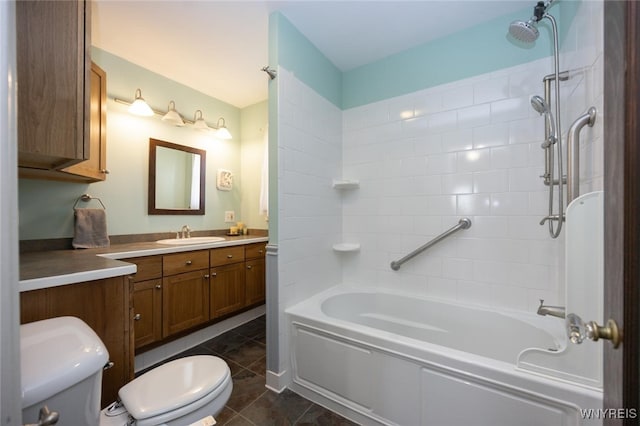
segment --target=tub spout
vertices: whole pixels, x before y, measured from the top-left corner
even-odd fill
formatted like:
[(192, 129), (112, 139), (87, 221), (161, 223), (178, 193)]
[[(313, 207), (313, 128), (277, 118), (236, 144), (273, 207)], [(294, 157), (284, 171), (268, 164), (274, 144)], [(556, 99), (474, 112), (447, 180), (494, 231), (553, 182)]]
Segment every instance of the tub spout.
[(564, 319), (565, 317), (565, 307), (561, 306), (554, 306), (544, 305), (544, 300), (540, 298), (540, 304), (536, 314), (544, 316), (549, 315)]

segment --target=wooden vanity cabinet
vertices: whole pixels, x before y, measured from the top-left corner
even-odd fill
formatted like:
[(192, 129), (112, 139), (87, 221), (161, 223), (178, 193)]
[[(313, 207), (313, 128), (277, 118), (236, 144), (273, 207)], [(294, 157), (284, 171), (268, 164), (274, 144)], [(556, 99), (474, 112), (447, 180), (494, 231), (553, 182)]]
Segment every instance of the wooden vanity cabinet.
[(264, 303), (266, 296), (266, 269), (265, 265), (266, 243), (249, 244), (245, 248), (245, 306), (249, 306), (257, 304)]
[(148, 256), (138, 258), (126, 259), (126, 261), (137, 264), (137, 273), (132, 276), (133, 294), (133, 305), (134, 309), (133, 316), (134, 321), (135, 349), (151, 344), (162, 339), (162, 256)]
[(117, 390), (134, 378), (134, 361), (131, 304), (129, 279), (124, 276), (29, 291), (20, 293), (21, 324), (61, 316), (74, 316), (80, 318), (93, 329), (105, 345), (109, 353), (109, 359), (114, 365), (104, 371), (102, 382), (102, 408), (117, 399)]
[(242, 309), (245, 305), (245, 250), (243, 246), (233, 246), (210, 250), (210, 262), (211, 266), (210, 275), (210, 305), (211, 313), (210, 318), (214, 319)]
[(163, 330), (162, 337), (164, 338), (209, 321), (209, 251), (205, 250), (163, 255), (162, 301), (163, 307)]

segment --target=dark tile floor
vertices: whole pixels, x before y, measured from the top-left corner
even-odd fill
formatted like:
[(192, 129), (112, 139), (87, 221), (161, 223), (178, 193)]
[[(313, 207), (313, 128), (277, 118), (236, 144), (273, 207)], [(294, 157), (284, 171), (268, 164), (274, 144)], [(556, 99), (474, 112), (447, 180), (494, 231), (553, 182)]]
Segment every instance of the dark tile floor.
[(208, 341), (187, 350), (166, 361), (186, 356), (200, 354), (212, 354), (223, 358), (230, 366), (233, 382), (233, 392), (226, 406), (216, 417), (217, 425), (239, 426), (264, 425), (301, 425), (347, 426), (356, 424), (310, 401), (287, 389), (279, 394), (265, 388), (266, 350), (265, 316), (253, 320)]

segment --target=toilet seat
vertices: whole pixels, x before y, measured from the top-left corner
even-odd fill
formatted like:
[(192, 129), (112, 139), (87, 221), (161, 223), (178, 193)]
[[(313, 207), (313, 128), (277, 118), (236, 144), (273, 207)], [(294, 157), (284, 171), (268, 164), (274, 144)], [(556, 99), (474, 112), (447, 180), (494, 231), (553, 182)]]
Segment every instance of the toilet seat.
[(231, 376), (228, 365), (220, 358), (210, 355), (198, 355), (178, 359), (162, 365), (140, 376), (124, 386), (119, 391), (119, 397), (131, 416), (136, 419), (138, 425), (153, 424), (160, 424), (171, 420), (205, 405), (222, 393), (230, 386)]

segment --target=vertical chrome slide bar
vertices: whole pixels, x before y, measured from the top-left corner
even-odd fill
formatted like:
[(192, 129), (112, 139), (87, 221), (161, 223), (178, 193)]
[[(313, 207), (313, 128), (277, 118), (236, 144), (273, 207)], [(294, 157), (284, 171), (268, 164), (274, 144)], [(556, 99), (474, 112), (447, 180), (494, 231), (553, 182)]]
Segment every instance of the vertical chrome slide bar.
[(466, 229), (470, 228), (472, 223), (469, 218), (463, 218), (459, 220), (458, 224), (441, 234), (422, 246), (416, 249), (407, 255), (398, 260), (392, 261), (390, 265), (392, 270), (396, 271), (400, 269), (401, 265), (439, 242), (461, 229)]

